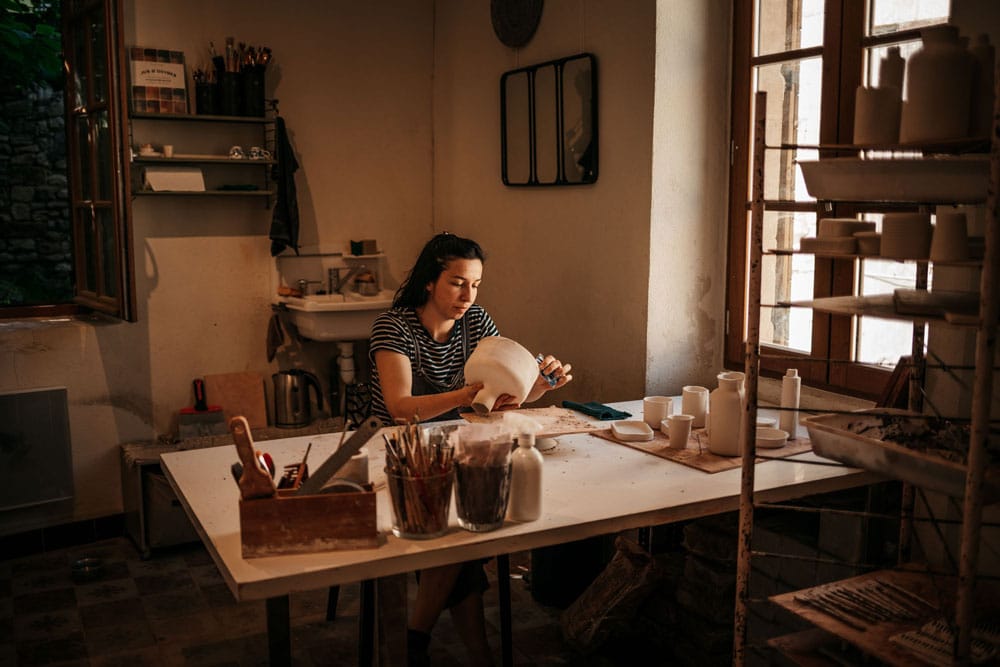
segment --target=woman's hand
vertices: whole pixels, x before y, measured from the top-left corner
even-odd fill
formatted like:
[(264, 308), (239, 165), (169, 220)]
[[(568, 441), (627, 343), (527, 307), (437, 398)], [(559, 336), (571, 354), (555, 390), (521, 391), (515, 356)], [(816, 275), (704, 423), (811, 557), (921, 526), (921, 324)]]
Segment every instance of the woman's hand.
[(477, 394), (483, 389), (484, 385), (481, 381), (473, 384), (466, 385), (460, 389), (456, 390), (460, 397), (459, 407), (470, 407)]
[(508, 394), (501, 394), (496, 400), (493, 409), (493, 411), (514, 409), (519, 408), (521, 404), (517, 402), (516, 397)]
[[(546, 355), (539, 364), (539, 369), (540, 373), (527, 397), (526, 402), (531, 402), (536, 400), (541, 397), (544, 393), (551, 390), (560, 388), (572, 380), (572, 376), (569, 371), (573, 368), (570, 364), (565, 364), (551, 355)], [(555, 385), (550, 385), (549, 382), (542, 374), (548, 375), (556, 380)]]

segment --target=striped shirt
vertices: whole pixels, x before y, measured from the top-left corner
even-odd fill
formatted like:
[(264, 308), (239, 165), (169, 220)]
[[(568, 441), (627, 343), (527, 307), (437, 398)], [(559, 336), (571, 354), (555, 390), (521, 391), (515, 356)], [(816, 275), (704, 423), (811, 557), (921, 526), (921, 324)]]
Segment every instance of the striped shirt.
[[(394, 308), (378, 316), (372, 326), (369, 354), (372, 394), (372, 414), (387, 424), (393, 423), (385, 404), (374, 354), (380, 350), (388, 350), (402, 355), (409, 359), (414, 377), (414, 391), (420, 383), (427, 385), (432, 393), (441, 393), (462, 387), (465, 383), (464, 364), (482, 337), (499, 335), (497, 327), (487, 312), (479, 305), (473, 304), (461, 319), (456, 321), (447, 341), (441, 342), (435, 341), (420, 321), (415, 309), (407, 307)], [(426, 381), (419, 383), (419, 377)]]

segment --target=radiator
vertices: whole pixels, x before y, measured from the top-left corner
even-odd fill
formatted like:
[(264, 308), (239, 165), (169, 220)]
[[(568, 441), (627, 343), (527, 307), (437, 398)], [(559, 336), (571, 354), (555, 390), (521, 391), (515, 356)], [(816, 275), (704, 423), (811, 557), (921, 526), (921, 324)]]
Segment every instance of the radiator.
[(0, 394), (0, 511), (8, 510), (67, 500), (73, 498), (73, 482), (67, 396), (67, 388), (41, 388), (31, 390)]

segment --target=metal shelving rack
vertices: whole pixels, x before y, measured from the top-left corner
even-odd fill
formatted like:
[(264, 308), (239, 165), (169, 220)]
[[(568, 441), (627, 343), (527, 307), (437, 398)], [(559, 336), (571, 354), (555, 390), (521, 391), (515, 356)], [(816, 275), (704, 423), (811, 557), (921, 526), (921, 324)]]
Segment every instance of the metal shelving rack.
[[(971, 635), (974, 618), (973, 598), (978, 565), (982, 521), (984, 478), (989, 462), (986, 446), (989, 433), (993, 383), (993, 369), (997, 344), (1000, 278), (1000, 201), (1000, 97), (998, 93), (990, 145), (990, 173), (986, 197), (985, 253), (980, 281), (979, 312), (975, 348), (975, 375), (972, 392), (971, 433), (966, 468), (961, 528), (961, 553), (955, 588), (955, 625), (957, 629), (954, 653), (955, 664), (969, 664), (971, 654)], [(744, 360), (747, 401), (743, 427), (747, 436), (742, 459), (734, 633), (733, 665), (744, 665), (746, 661), (750, 572), (755, 503), (754, 490), (756, 447), (755, 431), (760, 360), (760, 321), (763, 247), (764, 187), (764, 154), (769, 147), (765, 143), (766, 93), (758, 92), (755, 98), (755, 116), (753, 152), (747, 329)], [(915, 372), (911, 378), (911, 409), (919, 398), (923, 355), (923, 325), (915, 323), (913, 347)], [(912, 507), (913, 488), (904, 484), (901, 523), (901, 548), (905, 544), (909, 512)], [(926, 289), (927, 262), (918, 262), (917, 287)], [(859, 307), (853, 314), (891, 317), (885, 309), (869, 311)]]

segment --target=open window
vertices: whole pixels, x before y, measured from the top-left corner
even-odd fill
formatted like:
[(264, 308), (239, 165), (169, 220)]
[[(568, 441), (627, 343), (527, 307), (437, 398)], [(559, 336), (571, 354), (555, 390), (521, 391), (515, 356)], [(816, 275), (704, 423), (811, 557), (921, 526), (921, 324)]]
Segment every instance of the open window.
[(121, 6), (119, 0), (66, 0), (63, 4), (63, 52), (66, 77), (65, 96), (69, 191), (73, 241), (75, 304), (128, 321), (135, 321), (134, 274), (127, 169), (123, 150), (125, 119)]

